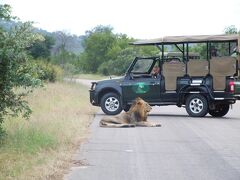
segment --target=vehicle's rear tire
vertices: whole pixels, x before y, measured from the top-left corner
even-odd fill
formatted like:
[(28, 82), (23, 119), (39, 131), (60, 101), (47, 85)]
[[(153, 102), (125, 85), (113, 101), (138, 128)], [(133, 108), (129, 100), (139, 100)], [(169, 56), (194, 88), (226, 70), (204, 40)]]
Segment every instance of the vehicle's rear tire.
[(101, 99), (100, 105), (103, 112), (108, 115), (114, 115), (118, 114), (122, 111), (122, 107), (121, 103), (120, 96), (115, 93), (108, 93), (104, 95)]
[(208, 112), (208, 103), (206, 99), (203, 95), (199, 94), (193, 94), (189, 96), (188, 95), (186, 102), (186, 110), (189, 115), (193, 117), (204, 117)]
[(209, 110), (209, 114), (214, 117), (222, 117), (228, 113), (229, 109), (229, 104), (220, 104), (215, 106), (217, 107), (213, 110)]

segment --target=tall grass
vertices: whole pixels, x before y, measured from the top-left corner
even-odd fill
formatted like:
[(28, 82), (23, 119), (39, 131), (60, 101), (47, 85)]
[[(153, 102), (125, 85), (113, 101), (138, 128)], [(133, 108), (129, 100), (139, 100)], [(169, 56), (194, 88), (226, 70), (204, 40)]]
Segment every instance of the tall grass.
[(81, 141), (86, 137), (88, 126), (96, 109), (91, 106), (89, 102), (88, 88), (77, 84), (65, 83), (57, 83), (53, 84), (48, 84), (45, 88), (39, 89), (29, 96), (28, 100), (33, 111), (33, 113), (30, 119), (26, 120), (19, 118), (8, 118), (3, 125), (7, 133), (6, 139), (0, 147), (0, 179), (50, 179), (59, 179), (61, 175), (61, 171), (66, 167), (72, 154)]

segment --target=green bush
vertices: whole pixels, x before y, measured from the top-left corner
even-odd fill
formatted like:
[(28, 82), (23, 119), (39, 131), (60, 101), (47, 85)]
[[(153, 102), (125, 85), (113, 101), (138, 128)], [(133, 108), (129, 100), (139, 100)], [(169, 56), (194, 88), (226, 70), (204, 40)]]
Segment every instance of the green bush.
[(57, 81), (55, 80), (60, 80), (62, 77), (63, 72), (61, 68), (59, 66), (51, 64), (52, 63), (48, 63), (41, 60), (37, 61), (36, 63), (38, 67), (38, 73), (39, 79), (46, 81), (53, 82)]
[(67, 63), (66, 63), (63, 68), (64, 72), (64, 76), (67, 77), (72, 77), (75, 73), (76, 75), (77, 70), (75, 66), (73, 64)]
[[(33, 28), (31, 23), (27, 22), (14, 27), (10, 31), (6, 31), (0, 28), (0, 103), (0, 136), (4, 135), (4, 131), (1, 125), (3, 122), (6, 115), (10, 115), (15, 116), (22, 115), (25, 117), (29, 117), (31, 110), (27, 102), (24, 98), (26, 96), (35, 88), (40, 86), (41, 82), (36, 75), (35, 67), (32, 66), (28, 55), (26, 49), (31, 46), (34, 42), (38, 40), (42, 40), (42, 36), (38, 34), (33, 32)], [(25, 91), (19, 92), (15, 91), (18, 89), (22, 89)], [(1, 12), (0, 17), (1, 19)]]

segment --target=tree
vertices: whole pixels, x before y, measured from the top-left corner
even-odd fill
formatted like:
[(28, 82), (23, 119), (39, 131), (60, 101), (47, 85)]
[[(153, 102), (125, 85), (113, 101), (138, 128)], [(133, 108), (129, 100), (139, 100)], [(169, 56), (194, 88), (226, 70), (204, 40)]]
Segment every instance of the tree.
[(108, 61), (101, 64), (98, 69), (98, 73), (106, 75), (123, 75), (126, 71), (131, 63), (134, 59), (136, 57), (156, 56), (158, 54), (159, 50), (155, 47), (139, 47), (129, 46), (129, 45), (117, 52), (116, 57), (115, 59), (112, 59)]
[(0, 19), (7, 20), (11, 20), (9, 19), (15, 18), (11, 16), (11, 6), (6, 4), (2, 5), (4, 4), (0, 4)]
[[(4, 131), (1, 126), (5, 115), (17, 115), (21, 114), (25, 117), (28, 117), (31, 112), (31, 110), (27, 102), (22, 98), (32, 91), (32, 89), (40, 84), (40, 81), (37, 77), (37, 73), (33, 66), (30, 62), (27, 53), (26, 49), (30, 47), (36, 40), (43, 40), (42, 36), (37, 34), (33, 33), (31, 23), (27, 22), (17, 26), (9, 31), (4, 31), (2, 27), (0, 30), (0, 138)], [(0, 18), (8, 20), (11, 19), (11, 11), (10, 6), (6, 5), (0, 5)], [(16, 91), (16, 88), (20, 90), (22, 91)]]
[(237, 34), (238, 32), (237, 28), (233, 25), (229, 26), (224, 29), (225, 34)]
[(68, 58), (71, 53), (67, 50), (67, 47), (70, 46), (71, 42), (73, 38), (69, 33), (62, 31), (58, 31), (54, 33), (54, 34), (56, 41), (55, 46), (53, 50), (54, 52), (54, 56), (53, 61), (58, 64), (60, 64), (64, 69), (64, 64), (67, 63)]
[(82, 56), (82, 60), (85, 67), (83, 68), (87, 71), (94, 73), (96, 73), (99, 66), (104, 62), (109, 60), (109, 58), (108, 54), (113, 45), (116, 41), (116, 37), (113, 33), (111, 27), (107, 26), (97, 26), (97, 27), (90, 31), (86, 31), (86, 37), (83, 43), (83, 46), (85, 50), (83, 55)]
[(155, 47), (129, 47), (130, 42), (134, 41), (134, 39), (128, 37), (124, 34), (114, 34), (112, 28), (108, 26), (97, 26), (92, 30), (86, 32), (86, 36), (83, 45), (85, 49), (84, 53), (81, 54), (78, 65), (78, 69), (84, 70), (85, 72), (96, 73), (96, 72), (107, 75), (110, 74), (118, 75), (123, 74), (134, 57), (139, 56), (154, 56), (158, 54), (159, 50)]
[(50, 58), (51, 54), (51, 49), (52, 47), (55, 43), (55, 41), (53, 37), (51, 36), (45, 35), (44, 37), (44, 41), (40, 40), (41, 41), (36, 41), (29, 49), (29, 51), (32, 57), (36, 59), (40, 58), (44, 58), (46, 59)]

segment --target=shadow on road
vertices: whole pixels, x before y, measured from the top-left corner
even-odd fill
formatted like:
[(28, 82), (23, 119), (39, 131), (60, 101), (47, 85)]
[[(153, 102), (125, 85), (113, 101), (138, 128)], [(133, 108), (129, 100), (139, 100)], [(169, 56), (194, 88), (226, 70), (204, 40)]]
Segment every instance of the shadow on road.
[(209, 115), (208, 115), (204, 117), (191, 117), (187, 115), (177, 114), (161, 114), (153, 113), (155, 114), (150, 114), (147, 116), (152, 117), (172, 117), (182, 119), (182, 118), (191, 119), (213, 119), (228, 120), (240, 120), (239, 118), (231, 117), (213, 117)]
[[(169, 117), (179, 119), (185, 118), (188, 119), (212, 119), (227, 120), (240, 120), (239, 118), (233, 117), (213, 117), (209, 115), (208, 115), (204, 117), (190, 117), (190, 116), (186, 114), (187, 115), (183, 114), (166, 114), (156, 113), (152, 113), (147, 116), (152, 117), (167, 117), (165, 118)], [(112, 115), (107, 115), (102, 112), (99, 112), (97, 115), (101, 117), (106, 116), (110, 116)]]

